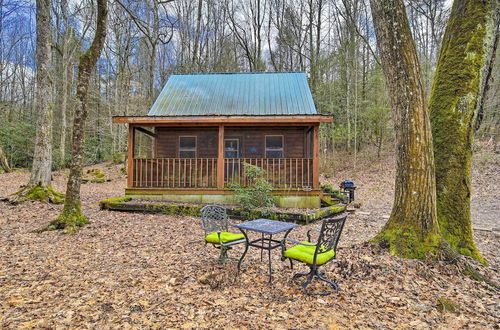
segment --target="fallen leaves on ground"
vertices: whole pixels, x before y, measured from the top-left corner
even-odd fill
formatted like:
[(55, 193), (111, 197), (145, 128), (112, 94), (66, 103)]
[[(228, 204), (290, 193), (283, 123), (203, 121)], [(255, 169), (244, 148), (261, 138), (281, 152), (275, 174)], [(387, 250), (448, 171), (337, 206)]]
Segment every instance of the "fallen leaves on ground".
[[(479, 283), (461, 275), (458, 268), (438, 261), (401, 260), (364, 241), (376, 234), (386, 221), (382, 216), (389, 213), (391, 192), (368, 193), (377, 181), (383, 182), (388, 174), (367, 170), (356, 177), (363, 206), (358, 214), (350, 216), (340, 241), (337, 260), (323, 267), (326, 278), (335, 279), (341, 288), (338, 293), (322, 297), (304, 295), (300, 289), (301, 280), (290, 281), (294, 273), (308, 269), (296, 262), (292, 271), (288, 262), (281, 262), (279, 250), (272, 251), (273, 283), (267, 284), (268, 267), (266, 253), (261, 263), (260, 251), (251, 248), (238, 274), (235, 260), (223, 265), (217, 264), (218, 250), (204, 243), (199, 218), (101, 211), (98, 207), (98, 200), (117, 196), (123, 192), (125, 181), (117, 166), (101, 165), (103, 171), (115, 173), (112, 182), (82, 185), (83, 207), (92, 222), (73, 235), (63, 235), (59, 232), (31, 233), (58, 215), (62, 206), (30, 202), (17, 206), (0, 203), (0, 328), (53, 328), (57, 327), (128, 328), (313, 328), (456, 328), (469, 327), (483, 329), (496, 327), (499, 314), (499, 292), (483, 283)], [(482, 272), (498, 282), (498, 238), (494, 232), (480, 231), (475, 233), (480, 250), (492, 263)], [(16, 191), (20, 184), (28, 180), (28, 172), (17, 172), (0, 175), (0, 196)], [(303, 240), (307, 230), (320, 224), (310, 224), (293, 230), (290, 237)], [(66, 179), (66, 171), (55, 173), (54, 186), (62, 192)], [(446, 299), (460, 307), (452, 312), (437, 306)], [(229, 256), (237, 258), (243, 253), (243, 245), (229, 251)], [(327, 289), (321, 283), (313, 282), (311, 290)]]

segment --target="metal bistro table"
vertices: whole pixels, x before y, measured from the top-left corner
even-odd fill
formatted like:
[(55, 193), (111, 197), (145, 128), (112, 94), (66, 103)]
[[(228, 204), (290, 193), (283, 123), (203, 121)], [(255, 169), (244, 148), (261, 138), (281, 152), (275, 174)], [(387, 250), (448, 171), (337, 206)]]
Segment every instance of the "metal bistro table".
[[(249, 246), (255, 247), (261, 249), (261, 261), (263, 261), (263, 250), (267, 250), (269, 259), (269, 283), (271, 283), (272, 277), (271, 250), (282, 247), (284, 241), (292, 229), (299, 226), (298, 224), (266, 219), (258, 219), (249, 221), (233, 225), (241, 230), (246, 240), (245, 249), (238, 263), (238, 272), (242, 262), (248, 250)], [(257, 232), (262, 234), (261, 238), (250, 241), (248, 236), (247, 231)], [(282, 241), (271, 238), (272, 236), (282, 232), (286, 232)], [(264, 235), (269, 235), (268, 237), (264, 237)]]

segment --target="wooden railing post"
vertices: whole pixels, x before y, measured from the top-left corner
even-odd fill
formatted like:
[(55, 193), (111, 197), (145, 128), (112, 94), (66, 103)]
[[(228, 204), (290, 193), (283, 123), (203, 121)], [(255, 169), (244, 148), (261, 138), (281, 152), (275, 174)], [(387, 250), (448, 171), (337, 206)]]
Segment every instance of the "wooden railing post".
[(312, 169), (313, 175), (312, 179), (313, 181), (313, 189), (319, 189), (319, 135), (319, 125), (314, 125), (313, 130), (313, 165), (313, 171)]
[(218, 138), (218, 148), (217, 169), (217, 188), (221, 188), (220, 189), (224, 188), (224, 125), (219, 125)]
[(134, 168), (133, 164), (134, 164), (133, 160), (134, 154), (135, 130), (134, 125), (130, 124), (129, 123), (128, 138), (128, 146), (127, 167), (127, 186), (128, 188), (132, 188), (133, 184), (133, 178)]

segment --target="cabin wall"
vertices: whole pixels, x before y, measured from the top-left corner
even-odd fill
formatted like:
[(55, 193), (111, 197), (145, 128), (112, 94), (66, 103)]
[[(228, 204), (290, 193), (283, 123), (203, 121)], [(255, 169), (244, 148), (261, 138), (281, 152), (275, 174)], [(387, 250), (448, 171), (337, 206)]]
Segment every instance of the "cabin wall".
[[(242, 158), (265, 158), (265, 135), (284, 135), (284, 158), (305, 158), (310, 157), (311, 132), (308, 127), (282, 127), (278, 128), (260, 127), (235, 127), (227, 126), (225, 129), (225, 138), (238, 138), (240, 141), (240, 152)], [(155, 131), (158, 136), (156, 140), (156, 157), (161, 158), (177, 158), (179, 155), (179, 136), (197, 136), (197, 158), (217, 158), (217, 150), (218, 128), (214, 127), (180, 128), (156, 127)]]
[(207, 127), (193, 128), (162, 128), (160, 127), (155, 130), (158, 136), (156, 140), (156, 158), (179, 158), (179, 136), (197, 136), (197, 158), (217, 158), (218, 128)]

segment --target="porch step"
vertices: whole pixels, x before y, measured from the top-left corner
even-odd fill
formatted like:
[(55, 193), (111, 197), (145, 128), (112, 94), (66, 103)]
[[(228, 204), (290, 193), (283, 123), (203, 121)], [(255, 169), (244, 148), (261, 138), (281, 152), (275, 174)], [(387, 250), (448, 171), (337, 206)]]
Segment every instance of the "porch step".
[(339, 204), (341, 204), (341, 201), (338, 199), (330, 195), (325, 195), (321, 196), (321, 206), (324, 207), (331, 206)]

